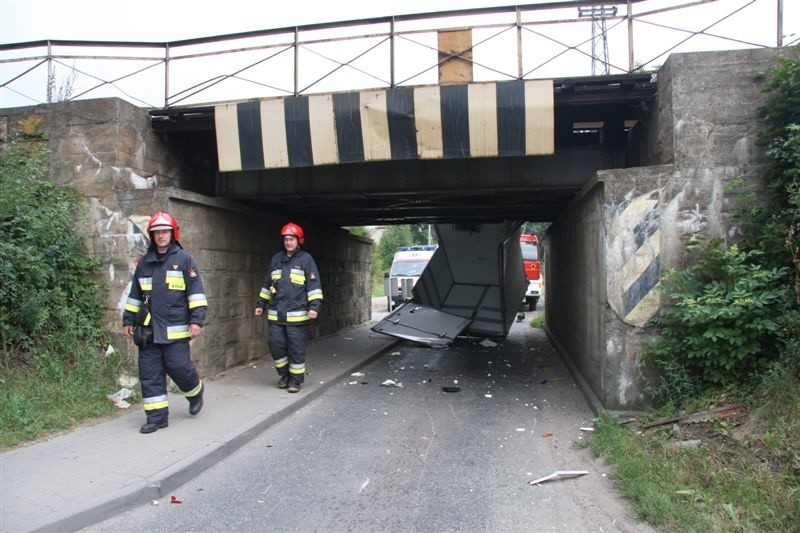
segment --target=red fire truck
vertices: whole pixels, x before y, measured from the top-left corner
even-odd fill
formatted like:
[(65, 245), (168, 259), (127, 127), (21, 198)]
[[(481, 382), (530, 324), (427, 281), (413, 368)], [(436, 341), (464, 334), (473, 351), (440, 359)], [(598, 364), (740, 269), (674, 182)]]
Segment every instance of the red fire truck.
[(528, 309), (532, 311), (536, 309), (541, 292), (541, 266), (539, 244), (537, 235), (533, 232), (530, 234), (524, 234), (520, 236), (520, 244), (522, 252), (524, 270), (528, 283), (524, 302), (528, 305)]

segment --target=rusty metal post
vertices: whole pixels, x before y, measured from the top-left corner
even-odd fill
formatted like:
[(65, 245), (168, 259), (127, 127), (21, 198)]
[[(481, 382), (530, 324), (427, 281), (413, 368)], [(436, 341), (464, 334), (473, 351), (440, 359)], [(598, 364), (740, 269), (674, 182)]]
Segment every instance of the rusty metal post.
[(517, 78), (522, 80), (523, 74), (522, 49), (522, 36), (521, 15), (521, 11), (518, 6), (516, 9), (517, 41), (517, 52), (518, 74)]
[(629, 67), (628, 72), (631, 73), (634, 71), (635, 67), (634, 61), (633, 38), (633, 27), (632, 4), (632, 0), (627, 0), (627, 16), (628, 38), (628, 63)]
[(777, 0), (777, 47), (783, 47), (783, 0)]
[(390, 23), (390, 88), (395, 88), (395, 19), (396, 18), (392, 17)]
[(53, 87), (55, 82), (54, 77), (54, 73), (52, 61), (52, 46), (50, 41), (48, 39), (47, 44), (47, 63), (46, 96), (46, 103), (52, 103), (53, 93)]
[(299, 66), (299, 27), (295, 26), (294, 47), (294, 96), (298, 96), (299, 92), (299, 78), (298, 74)]
[(170, 50), (169, 43), (165, 43), (165, 74), (164, 97), (164, 107), (167, 108), (169, 107), (169, 78), (170, 56)]

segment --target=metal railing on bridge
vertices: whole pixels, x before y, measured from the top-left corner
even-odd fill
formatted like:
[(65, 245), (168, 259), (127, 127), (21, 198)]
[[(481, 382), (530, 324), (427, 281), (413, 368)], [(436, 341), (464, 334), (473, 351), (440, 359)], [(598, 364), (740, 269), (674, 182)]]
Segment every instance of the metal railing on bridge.
[[(438, 83), (439, 65), (455, 58), (470, 63), (473, 81), (556, 78), (653, 70), (673, 52), (796, 45), (797, 36), (800, 14), (794, 13), (800, 2), (784, 5), (784, 0), (699, 0), (680, 2), (661, 0), (576, 0), (394, 16), (296, 26), (167, 42), (133, 42), (50, 40), (0, 44), (0, 104), (2, 108), (89, 98), (119, 97), (144, 107), (165, 108), (269, 97)], [(468, 30), (470, 42), (465, 49), (442, 49), (440, 38), (443, 33)]]

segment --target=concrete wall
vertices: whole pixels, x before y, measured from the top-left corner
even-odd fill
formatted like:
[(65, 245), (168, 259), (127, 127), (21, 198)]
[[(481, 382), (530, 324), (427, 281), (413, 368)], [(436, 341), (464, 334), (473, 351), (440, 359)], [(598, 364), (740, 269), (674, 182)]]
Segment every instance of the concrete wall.
[[(203, 335), (193, 342), (193, 357), (203, 375), (210, 375), (267, 355), (265, 320), (253, 317), (253, 311), (269, 258), (282, 247), (279, 229), (287, 220), (254, 211), (238, 203), (216, 199), (202, 193), (211, 191), (214, 168), (201, 157), (185, 157), (181, 145), (165, 143), (151, 132), (147, 111), (117, 99), (101, 99), (3, 110), (2, 123), (3, 143), (25, 124), (37, 123), (51, 151), (51, 181), (75, 187), (87, 200), (90, 220), (78, 229), (86, 234), (87, 248), (103, 262), (107, 329), (115, 346), (135, 358), (136, 347), (121, 334), (121, 314), (136, 263), (147, 249), (146, 224), (153, 212), (160, 210), (170, 211), (180, 222), (182, 244), (197, 260), (209, 300), (209, 312)], [(313, 323), (312, 336), (321, 336), (370, 319), (371, 244), (338, 228), (330, 228), (299, 220), (307, 235), (306, 247), (318, 262), (325, 299), (320, 319)]]
[[(658, 278), (666, 269), (684, 267), (686, 242), (697, 232), (731, 241), (741, 237), (732, 215), (738, 190), (730, 188), (741, 179), (760, 193), (765, 190), (765, 171), (769, 163), (756, 140), (764, 121), (759, 109), (766, 101), (761, 73), (772, 67), (781, 49), (673, 54), (658, 73), (657, 105), (649, 109), (635, 129), (630, 143), (629, 168), (599, 171), (574, 204), (549, 229), (546, 310), (547, 331), (581, 379), (590, 398), (607, 409), (637, 409), (646, 403), (640, 369), (642, 344), (652, 332), (647, 325), (664, 303), (657, 287)], [(602, 257), (595, 266), (586, 255), (594, 253)]]

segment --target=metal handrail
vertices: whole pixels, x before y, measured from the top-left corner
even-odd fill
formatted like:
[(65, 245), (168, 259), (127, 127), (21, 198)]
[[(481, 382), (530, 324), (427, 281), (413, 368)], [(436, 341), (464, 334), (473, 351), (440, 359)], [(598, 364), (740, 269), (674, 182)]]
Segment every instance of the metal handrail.
[[(603, 61), (609, 71), (628, 73), (651, 65), (695, 36), (702, 35), (749, 47), (765, 47), (769, 45), (707, 32), (713, 27), (742, 9), (757, 3), (777, 5), (776, 44), (783, 45), (783, 0), (739, 0), (734, 12), (724, 14), (698, 32), (647, 19), (682, 10), (689, 10), (726, 0), (694, 0), (668, 7), (633, 12), (634, 4), (645, 7), (656, 0), (576, 0), (400, 15), (277, 28), (163, 42), (48, 40), (0, 44), (0, 65), (6, 70), (16, 63), (35, 65), (0, 82), (0, 91), (8, 90), (37, 103), (41, 101), (12, 87), (47, 65), (47, 102), (53, 101), (52, 90), (56, 82), (55, 67), (62, 68), (96, 80), (96, 84), (63, 99), (72, 100), (98, 94), (100, 88), (114, 87), (128, 98), (151, 107), (161, 107), (146, 103), (146, 97), (129, 94), (118, 85), (157, 67), (163, 70), (163, 108), (188, 104), (194, 98), (231, 79), (279, 95), (309, 94), (324, 80), (347, 68), (374, 81), (378, 88), (403, 85), (419, 78), (450, 58), (460, 58), (501, 79), (527, 79), (569, 54), (576, 54), (593, 61)], [(615, 65), (608, 57), (600, 58), (581, 49), (595, 37), (571, 44), (546, 33), (545, 28), (587, 23), (581, 18), (524, 19), (523, 15), (602, 5), (625, 5), (625, 13), (603, 18), (615, 24), (606, 33), (611, 34), (618, 26), (627, 23), (627, 66)], [(463, 24), (432, 28), (398, 28), (399, 24), (433, 22), (444, 19), (466, 20), (513, 14), (513, 21), (485, 21), (465, 27), (473, 31), (497, 31), (459, 53), (450, 53), (422, 65), (417, 61), (412, 70), (399, 81), (397, 67), (402, 64), (398, 44), (417, 47), (422, 51), (439, 53), (438, 47), (419, 41), (442, 31), (465, 28)], [(677, 44), (667, 44), (665, 50), (637, 66), (633, 35), (634, 23), (689, 34)], [(175, 68), (196, 61), (210, 62), (220, 57), (235, 59), (249, 57), (247, 63), (196, 82), (184, 82), (179, 89), (172, 91), (180, 75)], [(504, 34), (516, 30), (514, 72), (507, 72), (501, 67), (484, 63), (467, 55), (490, 43), (497, 43)], [(126, 74), (102, 77), (77, 68), (74, 62), (143, 62)], [(359, 66), (355, 62), (388, 45), (388, 79)], [(293, 53), (291, 72), (284, 71), (273, 80), (251, 79), (259, 76), (256, 70), (276, 61), (290, 49)], [(303, 64), (301, 58), (306, 53), (335, 64), (329, 70), (321, 69), (301, 85), (301, 73), (307, 75), (316, 67)], [(532, 52), (526, 39), (536, 39), (556, 49), (540, 59), (531, 60)], [(348, 60), (338, 60), (316, 49), (345, 44), (349, 47)], [(319, 34), (333, 31), (344, 33), (355, 28), (367, 28), (374, 31), (328, 37)], [(223, 99), (234, 100), (254, 97), (231, 90)], [(152, 54), (123, 55), (115, 50), (152, 50)], [(29, 53), (15, 57), (13, 52), (30, 52), (46, 47), (45, 55)], [(74, 54), (64, 53), (60, 48), (79, 48), (82, 53)], [(290, 77), (291, 88), (281, 87)], [(510, 51), (500, 56), (510, 58)], [(344, 85), (339, 90), (353, 89)]]

